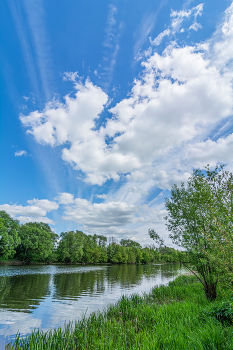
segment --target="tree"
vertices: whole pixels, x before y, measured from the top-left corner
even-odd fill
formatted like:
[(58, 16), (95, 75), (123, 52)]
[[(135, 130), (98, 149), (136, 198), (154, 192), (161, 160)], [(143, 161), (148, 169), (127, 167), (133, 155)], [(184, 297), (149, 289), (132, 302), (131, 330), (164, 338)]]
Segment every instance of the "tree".
[[(167, 228), (171, 233), (169, 236), (174, 243), (185, 249), (188, 253), (190, 262), (192, 267), (191, 269), (203, 284), (206, 296), (211, 300), (216, 298), (216, 290), (219, 277), (219, 269), (216, 259), (213, 259), (213, 246), (217, 247), (216, 243), (223, 245), (224, 241), (223, 236), (216, 235), (218, 226), (218, 223), (232, 231), (233, 215), (233, 179), (232, 174), (227, 173), (223, 170), (223, 166), (218, 166), (212, 172), (207, 165), (205, 173), (199, 170), (195, 170), (188, 180), (186, 187), (183, 182), (179, 188), (176, 184), (172, 187), (170, 199), (165, 198), (165, 205), (169, 215), (165, 216)], [(212, 244), (210, 238), (210, 237), (212, 237)]]
[(74, 263), (81, 262), (83, 257), (84, 252), (83, 251), (85, 237), (86, 235), (81, 231), (69, 231), (67, 232), (62, 232), (60, 236), (61, 238), (59, 245), (57, 249), (58, 259), (63, 262), (72, 263)]
[(129, 239), (121, 239), (120, 244), (122, 246), (136, 248), (140, 248), (140, 249), (142, 248), (140, 244), (139, 243)]
[(208, 259), (216, 263), (219, 274), (219, 280), (221, 284), (231, 288), (232, 290), (233, 282), (233, 174), (225, 170), (223, 166), (222, 166), (211, 172), (207, 170), (210, 183), (214, 194), (215, 202), (215, 206), (209, 206), (208, 208), (213, 224), (206, 228), (205, 235), (211, 249), (204, 251), (205, 254)]
[(54, 249), (56, 240), (58, 235), (53, 232), (49, 226), (49, 225), (41, 222), (39, 223), (33, 222), (35, 223), (28, 223), (21, 225), (19, 233), (21, 240), (21, 242), (17, 248), (17, 255), (22, 261), (27, 263), (33, 261), (44, 262), (50, 260)]
[(12, 258), (13, 258), (16, 252), (16, 248), (19, 244), (20, 243), (20, 239), (18, 234), (20, 226), (19, 225), (18, 221), (11, 218), (9, 214), (8, 214), (4, 211), (0, 211), (0, 259), (5, 260)]

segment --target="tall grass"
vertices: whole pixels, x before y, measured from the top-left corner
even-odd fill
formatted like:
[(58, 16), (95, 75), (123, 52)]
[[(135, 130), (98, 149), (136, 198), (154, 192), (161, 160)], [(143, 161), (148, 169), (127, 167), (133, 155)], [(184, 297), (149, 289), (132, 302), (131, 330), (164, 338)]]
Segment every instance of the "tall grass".
[(23, 338), (18, 333), (14, 343), (6, 345), (6, 349), (39, 350), (44, 349), (49, 350), (72, 349), (138, 349), (143, 350), (151, 349), (206, 350), (233, 349), (233, 326), (223, 326), (217, 319), (210, 317), (201, 317), (203, 310), (211, 304), (205, 297), (202, 287), (193, 276), (181, 276), (167, 286), (156, 287), (148, 294), (141, 296), (135, 294), (130, 297), (123, 297), (114, 305), (109, 306), (105, 311), (93, 313), (88, 317), (84, 317), (74, 324), (68, 323), (63, 330), (60, 328), (43, 332), (38, 330)]

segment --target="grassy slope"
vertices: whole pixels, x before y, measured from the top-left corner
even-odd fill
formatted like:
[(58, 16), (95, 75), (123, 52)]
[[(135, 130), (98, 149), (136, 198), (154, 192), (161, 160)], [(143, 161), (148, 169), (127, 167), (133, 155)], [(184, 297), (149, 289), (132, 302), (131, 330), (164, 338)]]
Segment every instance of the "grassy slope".
[(143, 296), (133, 295), (129, 298), (123, 297), (114, 305), (109, 306), (103, 313), (94, 313), (73, 325), (69, 323), (62, 332), (61, 328), (44, 333), (36, 331), (24, 339), (19, 336), (11, 348), (9, 345), (6, 349), (25, 349), (36, 350), (44, 349), (48, 350), (73, 349), (162, 349), (170, 350), (175, 349), (183, 350), (233, 349), (233, 327), (224, 327), (217, 320), (210, 318), (200, 318), (201, 312), (209, 304), (204, 295), (202, 287), (193, 276), (180, 276), (168, 285), (154, 288), (151, 293)]

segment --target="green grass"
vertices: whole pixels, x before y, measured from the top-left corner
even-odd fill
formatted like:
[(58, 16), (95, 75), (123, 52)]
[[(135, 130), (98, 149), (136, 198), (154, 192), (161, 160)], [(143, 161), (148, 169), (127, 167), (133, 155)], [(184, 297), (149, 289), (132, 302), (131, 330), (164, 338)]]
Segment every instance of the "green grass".
[(37, 330), (24, 338), (18, 335), (13, 344), (7, 345), (6, 349), (49, 350), (72, 349), (136, 349), (145, 350), (149, 349), (184, 350), (217, 350), (222, 349), (233, 350), (233, 326), (224, 326), (215, 318), (210, 316), (203, 317), (203, 310), (210, 307), (210, 303), (205, 297), (202, 287), (193, 276), (180, 276), (168, 285), (154, 288), (151, 293), (142, 296), (136, 295), (127, 298), (123, 296), (115, 305), (111, 305), (103, 312), (92, 313), (89, 317), (84, 317), (74, 324), (68, 323), (62, 331), (61, 328), (44, 332)]

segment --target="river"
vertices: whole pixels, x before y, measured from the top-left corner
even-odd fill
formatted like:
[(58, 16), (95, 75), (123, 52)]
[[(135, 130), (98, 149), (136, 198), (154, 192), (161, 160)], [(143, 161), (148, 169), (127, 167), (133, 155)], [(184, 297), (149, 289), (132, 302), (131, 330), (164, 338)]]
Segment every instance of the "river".
[(185, 273), (184, 268), (181, 268), (179, 264), (167, 264), (133, 265), (101, 265), (97, 266), (63, 265), (41, 265), (19, 266), (0, 266), (0, 349), (4, 349), (4, 345), (12, 339), (18, 331), (22, 334), (29, 333), (35, 328), (46, 330), (50, 328), (55, 328), (59, 326), (63, 326), (65, 322), (77, 320), (81, 318), (82, 314), (88, 315), (91, 311), (101, 310), (108, 305), (117, 301), (123, 294), (128, 295), (134, 293), (142, 294), (149, 291), (156, 285), (166, 284), (180, 274)]

